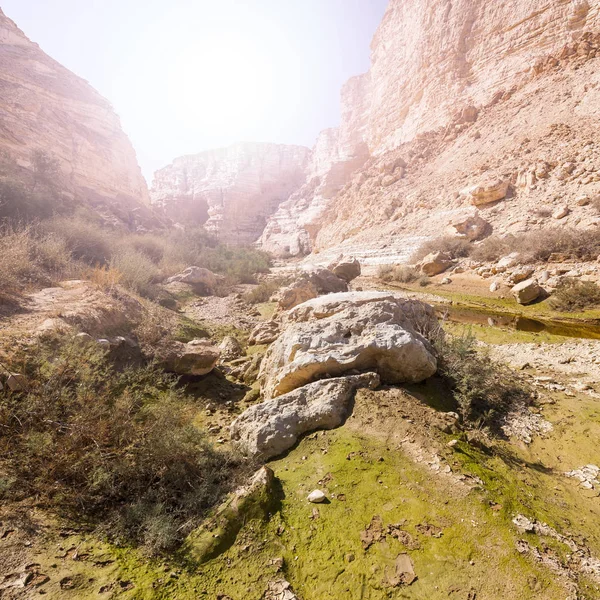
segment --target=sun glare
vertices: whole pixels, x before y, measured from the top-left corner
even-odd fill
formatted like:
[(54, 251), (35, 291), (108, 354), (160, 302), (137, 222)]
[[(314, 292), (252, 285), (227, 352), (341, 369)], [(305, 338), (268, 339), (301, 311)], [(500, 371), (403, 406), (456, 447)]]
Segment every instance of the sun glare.
[(268, 118), (269, 107), (272, 95), (274, 73), (271, 60), (248, 39), (230, 37), (203, 41), (192, 44), (184, 50), (170, 72), (168, 79), (169, 102), (175, 115), (180, 114), (188, 123), (193, 118), (195, 127), (200, 127), (208, 135), (215, 133), (225, 134), (243, 129), (248, 120), (256, 121)]

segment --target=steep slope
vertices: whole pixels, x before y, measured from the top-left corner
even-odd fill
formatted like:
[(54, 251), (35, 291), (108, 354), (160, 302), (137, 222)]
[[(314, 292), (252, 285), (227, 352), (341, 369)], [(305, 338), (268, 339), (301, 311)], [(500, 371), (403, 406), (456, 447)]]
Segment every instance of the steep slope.
[[(464, 188), (500, 178), (510, 184), (507, 201), (480, 207), (483, 216), (498, 233), (555, 225), (555, 221), (535, 212), (550, 213), (560, 205), (568, 204), (572, 214), (560, 224), (597, 226), (593, 209), (577, 205), (581, 196), (592, 196), (600, 191), (597, 172), (600, 147), (595, 146), (599, 127), (600, 99), (596, 59), (599, 55), (600, 3), (583, 0), (528, 0), (524, 2), (457, 1), (392, 0), (372, 44), (372, 63), (366, 90), (350, 99), (353, 108), (344, 110), (341, 131), (356, 131), (367, 145), (370, 157), (340, 192), (324, 201), (315, 195), (301, 200), (306, 205), (319, 204), (320, 214), (310, 227), (304, 227), (305, 242), (301, 250), (317, 250), (321, 261), (342, 250), (352, 252), (373, 263), (405, 259), (423, 239), (445, 233), (451, 221), (473, 207)], [(262, 240), (267, 249), (271, 243), (270, 223)], [(297, 201), (285, 209), (291, 214), (302, 205)]]
[(22, 168), (30, 169), (32, 151), (38, 149), (49, 151), (59, 160), (65, 186), (91, 200), (116, 200), (118, 204), (148, 203), (148, 190), (137, 161), (133, 147), (121, 128), (120, 121), (108, 102), (85, 81), (72, 73), (47, 55), (34, 43), (0, 10), (0, 148), (10, 154)]
[(174, 220), (184, 223), (194, 222), (203, 225), (223, 242), (241, 245), (255, 242), (263, 230), (267, 219), (285, 199), (304, 183), (306, 167), (310, 152), (306, 147), (271, 144), (247, 143), (178, 158), (170, 165), (156, 172), (151, 193), (152, 203)]

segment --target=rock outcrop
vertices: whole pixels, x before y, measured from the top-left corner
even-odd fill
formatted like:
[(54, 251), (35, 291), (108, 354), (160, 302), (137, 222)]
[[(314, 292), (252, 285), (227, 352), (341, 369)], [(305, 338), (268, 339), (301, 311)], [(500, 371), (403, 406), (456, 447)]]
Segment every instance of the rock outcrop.
[(308, 384), (276, 398), (250, 407), (232, 423), (230, 430), (233, 442), (245, 455), (266, 460), (279, 455), (294, 446), (302, 434), (319, 429), (332, 429), (341, 425), (348, 415), (350, 401), (357, 388), (366, 387), (373, 389), (379, 385), (379, 377), (372, 372), (361, 375), (322, 380)]
[(152, 203), (175, 221), (186, 224), (190, 222), (203, 225), (225, 243), (240, 245), (251, 244), (259, 238), (264, 229), (267, 220), (290, 195), (303, 185), (306, 179), (306, 168), (310, 154), (309, 148), (273, 144), (247, 143), (178, 158), (170, 165), (156, 172), (151, 192)]
[(148, 204), (149, 198), (146, 183), (139, 168), (133, 147), (121, 127), (120, 121), (109, 103), (86, 82), (48, 56), (34, 43), (0, 10), (0, 143), (0, 148), (10, 154), (20, 168), (32, 170), (32, 151), (37, 150), (49, 151), (60, 163), (61, 178), (64, 187), (95, 204), (110, 203), (124, 220), (129, 217), (127, 211)]
[(420, 332), (436, 330), (437, 322), (431, 307), (421, 302), (365, 292), (361, 293), (334, 294), (314, 299), (298, 306), (288, 313), (288, 322), (279, 337), (270, 347), (262, 363), (260, 375), (263, 397), (270, 399), (287, 393), (323, 377), (335, 377), (358, 371), (376, 371), (385, 383), (420, 382), (433, 375), (437, 369), (437, 362), (430, 344)]
[[(424, 240), (442, 235), (467, 208), (478, 205), (490, 231), (501, 235), (551, 227), (553, 223), (535, 214), (544, 205), (567, 227), (596, 228), (598, 218), (587, 204), (579, 205), (575, 199), (600, 193), (600, 144), (595, 141), (600, 124), (600, 77), (597, 62), (600, 58), (600, 9), (590, 0), (526, 1), (460, 0), (450, 3), (440, 0), (391, 0), (372, 44), (372, 64), (369, 72), (344, 88), (341, 129), (323, 133), (314, 152), (319, 164), (312, 169), (319, 177), (282, 205), (270, 220), (260, 241), (265, 248), (281, 255), (314, 252), (310, 260), (325, 266), (341, 252), (356, 256), (364, 266), (405, 261)], [(345, 172), (337, 187), (322, 193), (322, 184), (341, 171)], [(355, 152), (344, 151), (350, 138)], [(463, 235), (484, 235), (469, 228)], [(355, 164), (349, 163), (349, 156), (361, 157)], [(570, 212), (562, 209), (571, 197)]]

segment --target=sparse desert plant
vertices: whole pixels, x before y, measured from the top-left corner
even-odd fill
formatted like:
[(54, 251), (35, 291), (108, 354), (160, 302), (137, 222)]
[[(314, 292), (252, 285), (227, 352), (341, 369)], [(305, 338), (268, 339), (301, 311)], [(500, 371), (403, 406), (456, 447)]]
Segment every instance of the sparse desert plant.
[(5, 389), (0, 392), (0, 440), (1, 470), (11, 484), (3, 487), (4, 498), (16, 500), (34, 497), (64, 516), (99, 524), (114, 538), (145, 545), (153, 552), (172, 549), (194, 528), (213, 505), (237, 484), (246, 467), (231, 454), (213, 448), (193, 423), (195, 411), (193, 402), (174, 386), (173, 380), (151, 367), (116, 371), (96, 344), (63, 338), (45, 340), (20, 359), (14, 358), (9, 367), (25, 374), (28, 382), (27, 392), (13, 393)]
[(161, 262), (165, 254), (166, 248), (168, 241), (167, 237), (154, 234), (139, 234), (127, 236), (123, 241), (122, 244), (131, 248), (144, 255), (157, 265)]
[(549, 301), (550, 306), (555, 310), (563, 312), (574, 312), (596, 307), (600, 306), (600, 287), (594, 282), (569, 278), (563, 280), (552, 296)]
[(501, 419), (511, 408), (521, 405), (528, 405), (531, 400), (531, 391), (525, 382), (506, 366), (493, 360), (487, 350), (477, 349), (475, 339), (469, 331), (459, 336), (438, 336), (434, 343), (438, 356), (438, 373), (444, 380), (454, 397), (459, 412), (465, 422), (475, 427), (484, 427), (497, 428)]
[(428, 255), (437, 252), (442, 252), (448, 255), (453, 259), (463, 258), (469, 256), (473, 248), (472, 243), (463, 238), (452, 236), (442, 236), (428, 241), (424, 243), (415, 251), (410, 260), (411, 263), (416, 263), (420, 261)]
[(96, 224), (79, 215), (74, 217), (59, 217), (51, 219), (42, 225), (45, 230), (63, 239), (75, 259), (80, 260), (91, 266), (106, 265), (110, 260), (114, 243), (113, 238), (109, 232), (105, 231)]
[(160, 272), (158, 268), (148, 256), (132, 248), (124, 248), (113, 255), (110, 261), (110, 269), (121, 273), (121, 283), (127, 288), (144, 296), (150, 297), (154, 295), (153, 290), (153, 286), (160, 277)]
[(109, 291), (116, 287), (121, 282), (123, 275), (119, 270), (109, 266), (101, 266), (88, 269), (85, 273), (86, 278), (91, 282), (101, 288), (102, 290)]
[(417, 270), (407, 265), (380, 265), (378, 272), (378, 277), (383, 281), (388, 282), (411, 283), (419, 279), (421, 275)]
[(250, 304), (258, 304), (268, 302), (273, 295), (277, 291), (286, 284), (286, 281), (282, 279), (271, 279), (263, 281), (254, 288), (243, 295), (243, 299)]
[(422, 287), (426, 287), (430, 285), (431, 283), (431, 279), (427, 276), (421, 276), (419, 280), (418, 281), (419, 286)]
[(514, 249), (510, 242), (514, 240), (514, 236), (508, 236), (504, 238), (497, 236), (492, 236), (487, 238), (480, 243), (474, 246), (471, 256), (474, 260), (484, 262), (494, 262), (498, 260), (502, 257), (515, 250)]

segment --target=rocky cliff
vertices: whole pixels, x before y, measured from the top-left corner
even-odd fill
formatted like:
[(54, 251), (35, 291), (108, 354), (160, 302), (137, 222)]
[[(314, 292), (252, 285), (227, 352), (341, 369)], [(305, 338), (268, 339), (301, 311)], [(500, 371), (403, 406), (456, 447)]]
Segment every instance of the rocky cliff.
[[(268, 250), (288, 249), (293, 253), (316, 250), (323, 261), (341, 250), (358, 254), (366, 261), (378, 262), (405, 259), (423, 239), (445, 233), (451, 223), (472, 207), (469, 195), (459, 193), (465, 188), (500, 179), (509, 185), (506, 200), (477, 207), (496, 233), (510, 233), (557, 224), (536, 212), (543, 206), (550, 215), (561, 203), (570, 205), (567, 217), (559, 223), (581, 227), (596, 226), (596, 216), (580, 197), (599, 193), (600, 145), (596, 143), (600, 122), (600, 79), (597, 60), (600, 55), (600, 3), (596, 0), (509, 0), (501, 3), (494, 0), (392, 0), (372, 43), (372, 64), (369, 74), (347, 84), (342, 96), (342, 122), (335, 143), (321, 145), (329, 155), (320, 158), (319, 184), (345, 164), (341, 190), (323, 195), (318, 184), (286, 202), (268, 224), (262, 240)], [(354, 165), (345, 161), (351, 155), (364, 157)]]
[(240, 245), (250, 244), (256, 241), (264, 229), (267, 220), (286, 199), (305, 182), (310, 150), (303, 147), (271, 144), (247, 143), (178, 158), (170, 165), (156, 172), (151, 192), (151, 198), (154, 205), (176, 222), (203, 224), (207, 230), (226, 243)]
[(145, 203), (149, 200), (147, 186), (139, 168), (133, 147), (121, 127), (119, 119), (108, 102), (85, 81), (75, 75), (48, 56), (34, 43), (0, 10), (0, 148), (10, 154), (22, 168), (31, 168), (30, 160), (34, 149), (48, 150), (59, 160), (63, 178), (68, 187), (73, 191), (95, 202), (105, 199), (126, 205), (134, 205), (141, 201)]

